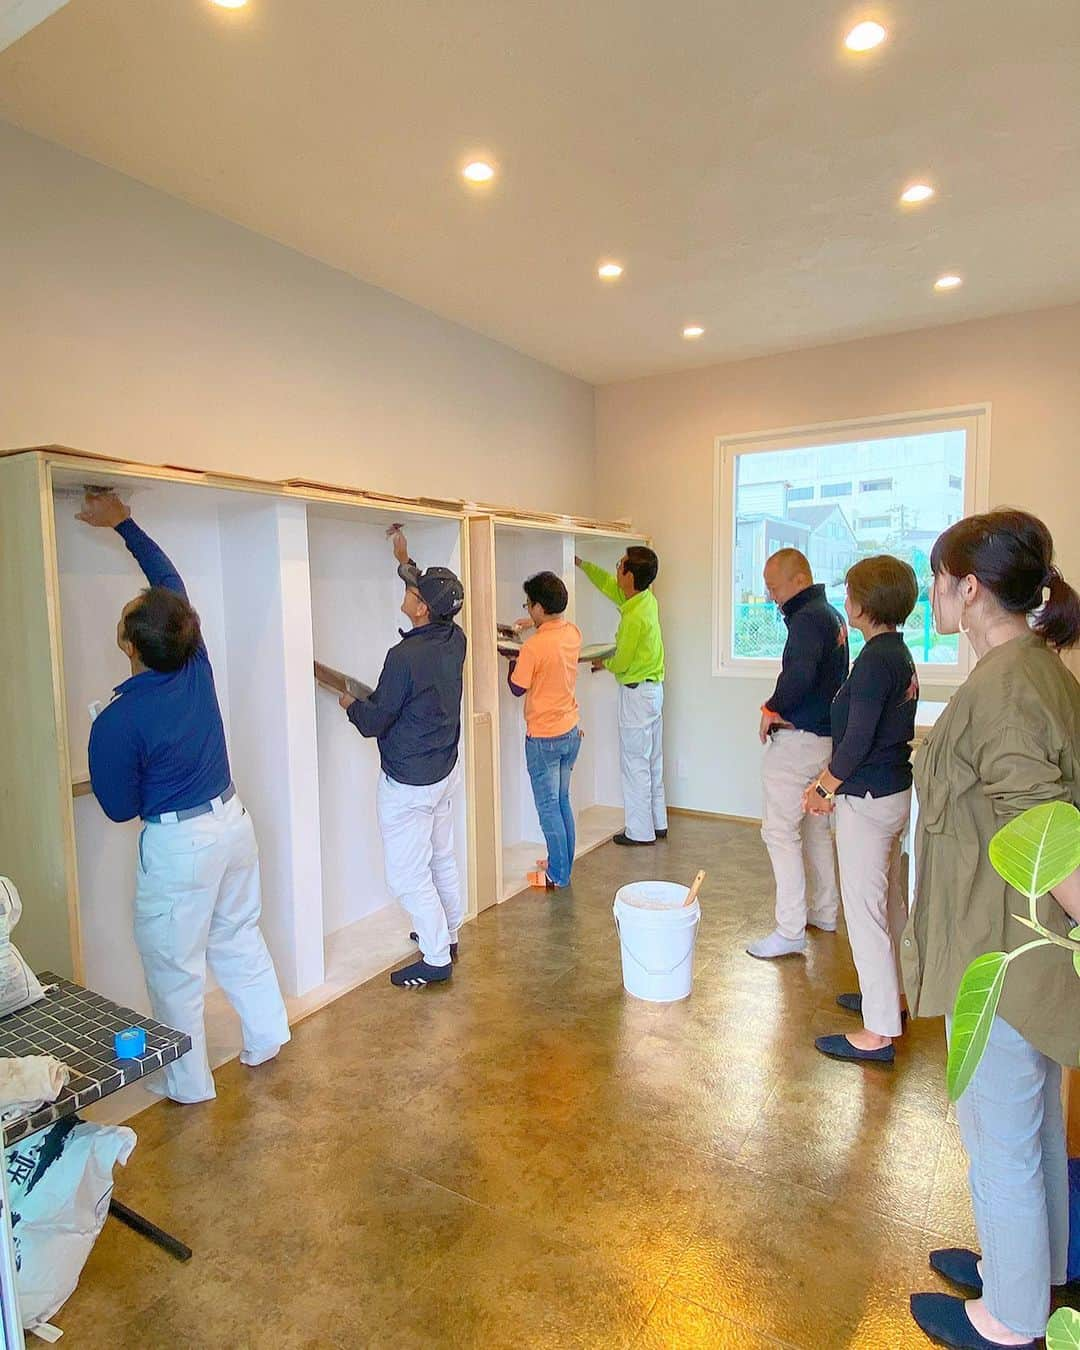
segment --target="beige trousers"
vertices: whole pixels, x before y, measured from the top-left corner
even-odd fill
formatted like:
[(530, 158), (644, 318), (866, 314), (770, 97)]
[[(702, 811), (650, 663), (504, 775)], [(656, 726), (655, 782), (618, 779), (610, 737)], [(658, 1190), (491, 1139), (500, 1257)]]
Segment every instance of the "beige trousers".
[(844, 914), (863, 1001), (862, 1012), (865, 1029), (891, 1038), (901, 1034), (898, 950), (907, 917), (907, 904), (900, 877), (900, 842), (909, 820), (911, 789), (883, 797), (838, 795), (835, 810), (836, 836)]
[[(808, 917), (829, 925), (836, 924), (840, 903), (830, 819), (825, 815), (803, 815), (802, 800), (805, 789), (827, 767), (832, 749), (831, 739), (796, 730), (778, 730), (770, 736), (762, 759), (762, 837), (768, 850), (776, 883), (776, 925), (781, 935), (793, 941), (803, 937)], [(807, 869), (810, 874), (809, 900)]]

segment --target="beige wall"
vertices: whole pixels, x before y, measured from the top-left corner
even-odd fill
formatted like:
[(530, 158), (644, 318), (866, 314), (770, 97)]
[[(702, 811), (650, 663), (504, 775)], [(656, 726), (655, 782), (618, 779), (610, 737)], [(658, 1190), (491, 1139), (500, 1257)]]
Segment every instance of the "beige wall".
[(659, 587), (669, 658), (667, 709), (668, 792), (676, 805), (753, 816), (759, 814), (757, 712), (770, 687), (759, 679), (711, 675), (711, 577), (714, 444), (718, 436), (987, 402), (991, 411), (990, 503), (1015, 504), (1041, 514), (1055, 535), (1061, 567), (1074, 584), (1080, 582), (1080, 305), (809, 350), (605, 387), (597, 391), (597, 480), (601, 508), (605, 514), (629, 514), (654, 537), (662, 568)]
[(0, 448), (57, 442), (104, 453), (275, 477), (312, 476), (409, 495), (463, 496), (527, 507), (585, 513), (593, 511), (593, 388), (324, 265), (0, 122)]

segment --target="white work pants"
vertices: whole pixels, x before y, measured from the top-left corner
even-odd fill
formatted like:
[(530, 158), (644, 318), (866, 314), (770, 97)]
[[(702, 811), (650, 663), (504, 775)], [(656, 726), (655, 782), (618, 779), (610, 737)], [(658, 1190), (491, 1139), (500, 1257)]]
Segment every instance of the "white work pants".
[(413, 922), (422, 956), (429, 965), (444, 966), (450, 963), (450, 943), (458, 941), (458, 931), (465, 916), (454, 843), (453, 795), (460, 778), (457, 766), (447, 778), (428, 787), (403, 784), (381, 772), (377, 792), (377, 811), (384, 852), (384, 867), (387, 886), (409, 914)]
[(164, 1093), (178, 1102), (195, 1102), (213, 1098), (216, 1091), (208, 1060), (204, 1020), (204, 1002), (207, 962), (241, 1020), (244, 1051), (255, 1058), (270, 1054), (290, 1039), (288, 1021), (273, 964), (259, 927), (261, 904), (258, 850), (251, 819), (235, 795), (227, 803), (217, 803), (213, 812), (188, 821), (144, 825), (140, 834), (133, 930), (155, 1019), (192, 1037), (192, 1050), (164, 1070)]
[(620, 685), (618, 707), (622, 788), (624, 800), (625, 832), (632, 840), (651, 841), (655, 839), (657, 830), (666, 830), (668, 825), (663, 774), (663, 684), (659, 682), (643, 682), (635, 688)]
[[(806, 788), (828, 765), (832, 751), (832, 739), (797, 730), (777, 730), (769, 738), (762, 758), (762, 837), (769, 853), (776, 884), (776, 926), (782, 936), (792, 941), (803, 938), (808, 917), (829, 925), (836, 924), (840, 901), (831, 828), (828, 815), (803, 814), (802, 799)], [(807, 868), (811, 879), (808, 896)]]
[(862, 1015), (865, 1028), (881, 1036), (897, 1037), (901, 1032), (898, 956), (900, 939), (907, 921), (907, 906), (900, 875), (900, 841), (908, 823), (912, 795), (909, 789), (882, 797), (839, 795), (835, 805), (836, 843), (845, 920), (862, 996)]

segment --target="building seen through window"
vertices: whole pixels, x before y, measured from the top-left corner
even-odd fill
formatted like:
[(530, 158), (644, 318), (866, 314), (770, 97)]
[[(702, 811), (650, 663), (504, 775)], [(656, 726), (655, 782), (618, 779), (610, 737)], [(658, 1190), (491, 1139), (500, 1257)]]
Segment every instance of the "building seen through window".
[[(958, 660), (957, 636), (940, 637), (934, 633), (930, 607), (930, 550), (939, 533), (964, 514), (966, 432), (955, 430), (743, 453), (735, 457), (731, 656), (738, 658), (776, 658), (781, 654), (786, 633), (781, 614), (764, 593), (762, 573), (766, 559), (780, 548), (795, 547), (808, 556), (817, 582), (824, 583), (830, 601), (843, 610), (845, 573), (856, 560), (884, 552), (911, 563), (920, 583), (918, 603), (904, 634), (918, 663), (953, 664)], [(856, 654), (863, 639), (852, 632), (852, 654)]]

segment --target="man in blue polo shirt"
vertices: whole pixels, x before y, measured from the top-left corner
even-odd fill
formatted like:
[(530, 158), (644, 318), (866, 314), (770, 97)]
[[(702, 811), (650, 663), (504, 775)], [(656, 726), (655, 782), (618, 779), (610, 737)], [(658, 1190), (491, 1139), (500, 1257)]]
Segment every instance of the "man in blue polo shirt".
[(145, 574), (149, 587), (125, 606), (117, 628), (117, 641), (133, 671), (93, 722), (89, 742), (90, 779), (95, 796), (108, 817), (120, 823), (141, 815), (133, 928), (155, 1019), (190, 1035), (193, 1050), (165, 1069), (164, 1095), (185, 1104), (215, 1097), (204, 1028), (204, 998), (207, 961), (242, 1022), (242, 1062), (252, 1067), (274, 1057), (291, 1033), (272, 961), (259, 927), (261, 903), (258, 851), (252, 823), (233, 786), (214, 680), (196, 611), (190, 605), (183, 582), (167, 556), (130, 518), (130, 511), (114, 494), (89, 494), (77, 518), (92, 526), (115, 529)]
[[(762, 836), (768, 850), (776, 884), (776, 930), (748, 946), (748, 954), (763, 960), (804, 952), (807, 924), (827, 932), (836, 931), (840, 900), (831, 830), (826, 816), (802, 814), (804, 790), (828, 765), (832, 751), (830, 705), (848, 673), (847, 629), (842, 617), (826, 598), (824, 585), (814, 585), (810, 563), (800, 551), (786, 547), (771, 556), (764, 567), (766, 592), (780, 607), (788, 631), (775, 690), (762, 707), (759, 735), (765, 749), (762, 766)], [(808, 888), (807, 863), (812, 876), (812, 888)]]
[(448, 569), (434, 566), (421, 573), (409, 556), (406, 538), (398, 526), (390, 534), (405, 593), (401, 609), (412, 625), (387, 655), (377, 686), (368, 698), (356, 699), (346, 693), (338, 700), (361, 735), (377, 738), (382, 769), (377, 788), (377, 813), (383, 845), (386, 884), (412, 918), (422, 959), (391, 973), (391, 982), (398, 987), (418, 988), (449, 979), (457, 950), (458, 930), (465, 916), (453, 836), (453, 795), (459, 779), (458, 764), (466, 637), (454, 620), (465, 598), (460, 580)]

